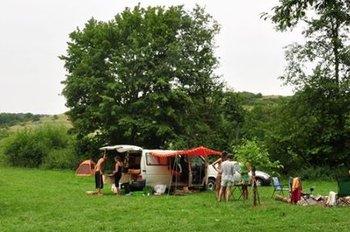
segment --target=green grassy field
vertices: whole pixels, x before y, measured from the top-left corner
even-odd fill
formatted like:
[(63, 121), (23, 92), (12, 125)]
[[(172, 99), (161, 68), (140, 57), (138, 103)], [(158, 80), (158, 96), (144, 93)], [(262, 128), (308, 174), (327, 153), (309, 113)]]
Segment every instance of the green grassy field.
[[(252, 206), (251, 195), (249, 201), (234, 200), (227, 203), (216, 201), (214, 192), (198, 192), (189, 194), (185, 196), (143, 196), (141, 192), (130, 196), (116, 196), (111, 194), (109, 185), (105, 186), (105, 196), (94, 196), (84, 194), (89, 190), (94, 190), (93, 177), (76, 177), (73, 171), (54, 171), (31, 169), (9, 168), (0, 167), (0, 231), (113, 231), (180, 231), (184, 232), (191, 231), (348, 231), (350, 227), (350, 207), (343, 207), (325, 208), (317, 206), (298, 206), (276, 201), (271, 198), (272, 187), (259, 187), (261, 205), (256, 207)], [(336, 183), (330, 182), (303, 182), (304, 187), (315, 186), (315, 193), (325, 195), (331, 190), (337, 191)]]

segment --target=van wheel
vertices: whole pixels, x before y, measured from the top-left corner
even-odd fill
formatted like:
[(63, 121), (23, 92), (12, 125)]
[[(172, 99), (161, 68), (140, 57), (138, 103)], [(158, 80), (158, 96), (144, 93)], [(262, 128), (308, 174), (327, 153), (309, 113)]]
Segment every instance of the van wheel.
[(210, 178), (208, 181), (207, 186), (207, 190), (212, 191), (216, 190), (215, 189), (215, 179), (214, 178)]

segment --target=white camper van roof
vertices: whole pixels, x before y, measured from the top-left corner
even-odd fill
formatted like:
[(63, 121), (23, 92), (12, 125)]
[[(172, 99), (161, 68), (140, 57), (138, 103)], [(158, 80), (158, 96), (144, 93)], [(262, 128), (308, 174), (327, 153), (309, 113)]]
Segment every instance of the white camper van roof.
[(103, 150), (115, 150), (120, 153), (126, 152), (129, 151), (141, 151), (142, 149), (141, 147), (133, 145), (113, 145), (109, 146), (105, 146), (98, 149)]

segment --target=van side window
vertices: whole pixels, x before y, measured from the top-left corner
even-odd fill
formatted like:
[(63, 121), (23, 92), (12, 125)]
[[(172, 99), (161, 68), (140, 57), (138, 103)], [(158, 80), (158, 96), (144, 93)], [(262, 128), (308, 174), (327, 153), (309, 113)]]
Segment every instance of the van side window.
[(168, 164), (168, 158), (166, 157), (158, 157), (154, 156), (149, 153), (146, 153), (146, 161), (147, 165), (162, 166), (167, 166)]

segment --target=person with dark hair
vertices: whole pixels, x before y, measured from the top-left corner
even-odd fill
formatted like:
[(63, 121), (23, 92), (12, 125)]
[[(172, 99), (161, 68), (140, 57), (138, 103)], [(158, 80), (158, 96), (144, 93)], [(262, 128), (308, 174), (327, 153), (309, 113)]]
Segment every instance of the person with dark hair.
[(121, 158), (118, 154), (114, 159), (116, 163), (115, 164), (115, 169), (113, 173), (114, 177), (115, 191), (115, 193), (119, 195), (120, 193), (119, 186), (119, 182), (121, 178), (122, 174), (123, 163)]

